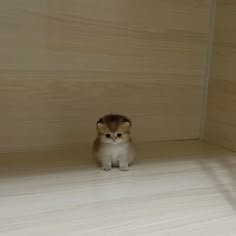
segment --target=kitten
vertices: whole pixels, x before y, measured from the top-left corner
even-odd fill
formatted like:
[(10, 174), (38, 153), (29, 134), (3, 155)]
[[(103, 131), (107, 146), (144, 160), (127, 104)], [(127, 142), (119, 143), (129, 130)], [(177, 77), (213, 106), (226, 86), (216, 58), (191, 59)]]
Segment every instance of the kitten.
[(97, 136), (93, 144), (93, 155), (101, 165), (102, 169), (107, 171), (114, 167), (118, 167), (122, 171), (128, 171), (128, 166), (133, 163), (135, 158), (134, 153), (134, 148), (132, 142), (130, 133), (131, 125), (131, 121), (127, 117), (120, 115), (112, 114), (110, 115), (106, 115), (101, 118), (97, 121)]

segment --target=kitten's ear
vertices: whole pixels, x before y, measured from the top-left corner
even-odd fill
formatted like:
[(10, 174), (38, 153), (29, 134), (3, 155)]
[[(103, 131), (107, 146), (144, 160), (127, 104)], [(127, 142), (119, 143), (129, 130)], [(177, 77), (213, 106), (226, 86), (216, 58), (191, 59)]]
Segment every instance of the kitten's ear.
[(97, 128), (99, 129), (103, 129), (104, 128), (104, 124), (102, 123), (97, 123)]
[(129, 124), (125, 124), (130, 127), (131, 127), (131, 120), (126, 117), (125, 118), (123, 123), (127, 123)]
[(124, 121), (126, 122), (123, 122), (120, 126), (122, 129), (127, 130), (131, 127), (131, 123), (128, 121)]
[(97, 128), (98, 130), (102, 130), (104, 128), (104, 124), (102, 119), (100, 118), (97, 122), (97, 124), (96, 122)]

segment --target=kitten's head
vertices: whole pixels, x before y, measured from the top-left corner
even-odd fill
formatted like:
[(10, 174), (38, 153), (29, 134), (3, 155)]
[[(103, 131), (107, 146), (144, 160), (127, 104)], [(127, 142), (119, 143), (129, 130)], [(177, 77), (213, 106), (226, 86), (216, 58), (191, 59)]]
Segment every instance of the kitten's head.
[(99, 140), (103, 143), (108, 143), (115, 144), (124, 143), (129, 141), (131, 137), (130, 138), (131, 121), (126, 117), (121, 115), (113, 114), (109, 114), (111, 115), (106, 115), (101, 118), (97, 121), (97, 131)]

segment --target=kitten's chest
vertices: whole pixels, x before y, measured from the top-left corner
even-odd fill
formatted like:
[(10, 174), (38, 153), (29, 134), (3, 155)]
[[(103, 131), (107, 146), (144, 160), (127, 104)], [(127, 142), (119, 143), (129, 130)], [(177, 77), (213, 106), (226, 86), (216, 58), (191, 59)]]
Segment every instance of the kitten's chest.
[(111, 157), (113, 159), (119, 158), (122, 155), (126, 155), (128, 152), (129, 147), (128, 144), (108, 144), (103, 147), (103, 151), (106, 155)]

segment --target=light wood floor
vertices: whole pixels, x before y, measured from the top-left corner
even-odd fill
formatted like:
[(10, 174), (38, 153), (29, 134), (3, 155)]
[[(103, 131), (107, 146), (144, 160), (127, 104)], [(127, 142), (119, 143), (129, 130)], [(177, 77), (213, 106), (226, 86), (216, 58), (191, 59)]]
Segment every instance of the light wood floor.
[(1, 154), (0, 161), (0, 236), (88, 236), (111, 236), (115, 235), (140, 236), (154, 235), (163, 236), (236, 236), (236, 154), (217, 147), (211, 146), (194, 141), (184, 141), (182, 142), (145, 143), (137, 145), (139, 157), (137, 163), (127, 172), (121, 172), (117, 169), (107, 172), (102, 171), (96, 167), (90, 158), (88, 146), (65, 150), (32, 152), (28, 153), (8, 154)]

